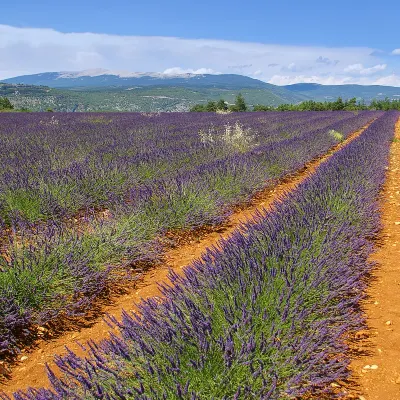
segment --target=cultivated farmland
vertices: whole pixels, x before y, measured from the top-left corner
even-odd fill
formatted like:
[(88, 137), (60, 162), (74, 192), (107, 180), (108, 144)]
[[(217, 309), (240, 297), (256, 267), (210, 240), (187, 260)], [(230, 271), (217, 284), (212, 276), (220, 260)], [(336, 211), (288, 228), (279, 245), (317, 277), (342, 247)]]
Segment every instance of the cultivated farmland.
[(219, 228), (236, 209), (246, 207), (258, 194), (286, 180), (348, 138), (350, 140), (271, 210), (260, 210), (255, 219), (179, 274), (171, 274), (171, 284), (162, 286), (163, 298), (142, 301), (136, 314), (125, 313), (122, 321), (110, 317), (121, 333), (101, 343), (90, 343), (91, 357), (81, 357), (71, 352), (55, 360), (64, 377), (49, 371), (51, 388), (31, 390), (14, 395), (16, 399), (248, 399), (277, 399), (329, 395), (330, 382), (347, 377), (346, 334), (362, 328), (362, 316), (357, 306), (371, 265), (367, 260), (374, 246), (371, 240), (379, 230), (378, 196), (385, 177), (390, 142), (400, 113), (366, 112), (312, 112), (216, 114), (0, 114), (0, 213), (1, 223), (0, 306), (0, 357), (8, 362), (37, 339), (39, 326), (49, 331), (68, 318), (85, 318), (101, 298), (107, 298), (112, 288), (137, 279), (162, 261), (166, 250), (197, 234)]

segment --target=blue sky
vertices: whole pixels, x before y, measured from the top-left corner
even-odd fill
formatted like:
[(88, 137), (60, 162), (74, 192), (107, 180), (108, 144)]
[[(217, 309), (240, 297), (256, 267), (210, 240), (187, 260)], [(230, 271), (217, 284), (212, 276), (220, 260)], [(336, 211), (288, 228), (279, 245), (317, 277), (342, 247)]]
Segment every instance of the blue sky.
[(386, 0), (380, 4), (375, 1), (337, 0), (332, 2), (287, 0), (214, 1), (205, 0), (197, 2), (177, 0), (171, 2), (150, 0), (146, 1), (47, 1), (16, 0), (2, 3), (0, 17), (0, 78), (26, 73), (60, 70), (76, 70), (102, 68), (118, 71), (128, 71), (240, 73), (278, 84), (311, 81), (326, 83), (375, 83), (400, 85), (400, 44), (399, 22), (400, 4), (393, 0)]

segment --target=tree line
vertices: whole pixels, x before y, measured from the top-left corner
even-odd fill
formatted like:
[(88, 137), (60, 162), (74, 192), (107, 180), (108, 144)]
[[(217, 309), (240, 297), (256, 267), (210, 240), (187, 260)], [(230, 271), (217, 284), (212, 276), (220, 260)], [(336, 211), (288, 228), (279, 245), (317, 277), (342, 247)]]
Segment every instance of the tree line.
[(4, 97), (0, 97), (0, 110), (10, 110), (14, 109), (14, 107), (8, 98)]
[(229, 111), (234, 112), (241, 112), (248, 111), (248, 107), (243, 96), (239, 93), (237, 96), (233, 105), (229, 105), (224, 99), (220, 99), (220, 100), (216, 102), (214, 101), (210, 101), (205, 104), (197, 104), (190, 108), (190, 112), (215, 112), (220, 111), (225, 112)]
[[(380, 110), (384, 111), (393, 110), (400, 110), (400, 100), (392, 100), (388, 98), (381, 100), (372, 100), (370, 104), (367, 104), (363, 101), (357, 101), (356, 97), (344, 101), (340, 96), (337, 100), (329, 102), (328, 101), (322, 102), (311, 100), (304, 101), (297, 104), (282, 104), (278, 106), (262, 105), (258, 104), (253, 106), (251, 110), (254, 111), (346, 111), (369, 110)], [(233, 112), (250, 111), (250, 107), (246, 104), (245, 100), (240, 93), (236, 98), (234, 105), (228, 105), (224, 99), (220, 99), (218, 102), (210, 101), (204, 104), (195, 104), (189, 111), (196, 112), (206, 112), (229, 111)]]
[[(373, 99), (369, 105), (362, 101), (357, 101), (356, 97), (344, 101), (340, 96), (337, 100), (330, 102), (320, 102), (312, 100), (308, 100), (297, 104), (292, 104), (288, 103), (275, 106), (257, 104), (251, 108), (246, 103), (243, 96), (240, 92), (235, 99), (235, 103), (230, 105), (223, 99), (216, 101), (210, 101), (204, 104), (196, 104), (190, 108), (190, 112), (230, 112), (261, 111), (346, 111), (369, 110), (380, 110), (384, 111), (393, 110), (400, 110), (400, 100), (392, 100), (388, 98), (381, 100)], [(12, 110), (15, 108), (7, 97), (0, 97), (0, 111), (5, 110)], [(22, 109), (18, 111), (28, 111), (30, 110)], [(49, 109), (46, 111), (54, 111)]]

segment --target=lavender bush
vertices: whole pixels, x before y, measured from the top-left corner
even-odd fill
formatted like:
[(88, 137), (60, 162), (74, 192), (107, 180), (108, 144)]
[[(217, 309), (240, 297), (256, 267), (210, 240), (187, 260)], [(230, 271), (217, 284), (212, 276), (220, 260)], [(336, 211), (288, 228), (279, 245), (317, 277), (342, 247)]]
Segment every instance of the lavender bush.
[(164, 302), (151, 299), (141, 303), (138, 314), (125, 313), (122, 322), (113, 321), (121, 329), (121, 336), (114, 336), (101, 343), (89, 343), (92, 355), (84, 359), (72, 353), (55, 360), (65, 376), (57, 377), (49, 370), (52, 389), (34, 389), (14, 394), (15, 399), (221, 399), (272, 399), (297, 398), (306, 394), (321, 394), (330, 382), (347, 376), (344, 338), (346, 333), (362, 327), (362, 317), (357, 306), (365, 286), (363, 278), (372, 266), (366, 260), (373, 247), (370, 241), (379, 230), (378, 196), (385, 177), (390, 142), (399, 113), (389, 112), (377, 120), (358, 138), (335, 155), (321, 167), (267, 217), (260, 212), (255, 223), (247, 225), (245, 232), (238, 233), (224, 242), (221, 250), (213, 249), (187, 269), (183, 278), (172, 274), (173, 286), (163, 286)]
[[(174, 114), (170, 115), (80, 114), (59, 114), (50, 118), (47, 114), (1, 115), (0, 141), (5, 150), (0, 157), (0, 207), (4, 228), (11, 228), (13, 241), (7, 246), (7, 256), (0, 264), (0, 309), (0, 355), (18, 351), (21, 342), (29, 338), (31, 326), (51, 321), (62, 312), (72, 315), (84, 312), (98, 296), (103, 294), (113, 276), (113, 267), (121, 263), (155, 259), (160, 254), (154, 240), (168, 230), (188, 229), (207, 224), (218, 224), (230, 211), (231, 205), (248, 200), (256, 191), (301, 168), (310, 160), (323, 154), (339, 141), (328, 132), (333, 129), (345, 137), (382, 113), (312, 113), (255, 113), (236, 115)], [(198, 131), (210, 126), (223, 134), (226, 124), (234, 125), (238, 118), (242, 127), (257, 134), (257, 146), (246, 152), (232, 152), (232, 147), (216, 146), (201, 142)], [(85, 207), (87, 211), (84, 231), (70, 227), (69, 218)], [(109, 218), (105, 221), (89, 217), (90, 211), (96, 209), (109, 209)]]
[[(223, 161), (233, 153), (229, 146), (208, 146), (201, 143), (197, 132), (213, 127), (222, 136), (228, 126), (239, 125), (257, 135), (261, 145), (279, 142), (285, 139), (301, 136), (309, 132), (327, 128), (340, 121), (346, 122), (354, 118), (353, 113), (312, 113), (289, 113), (285, 115), (277, 113), (247, 113), (243, 115), (197, 115), (184, 113), (155, 115), (151, 117), (139, 114), (58, 114), (50, 117), (46, 114), (0, 114), (0, 142), (3, 150), (0, 156), (0, 215), (7, 223), (17, 216), (28, 221), (56, 219), (73, 215), (79, 210), (94, 208), (112, 208), (126, 201), (130, 191), (140, 185), (152, 185), (152, 181), (167, 178), (174, 178), (178, 173), (205, 166), (218, 160)], [(362, 113), (358, 118), (366, 121), (372, 118), (374, 113)]]

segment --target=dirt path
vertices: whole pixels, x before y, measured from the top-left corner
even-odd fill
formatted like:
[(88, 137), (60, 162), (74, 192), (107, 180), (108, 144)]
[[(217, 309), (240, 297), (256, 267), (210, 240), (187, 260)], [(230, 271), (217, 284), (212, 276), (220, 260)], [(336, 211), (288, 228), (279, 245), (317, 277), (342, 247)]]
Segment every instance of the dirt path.
[(391, 147), (389, 170), (382, 197), (382, 221), (383, 225), (382, 244), (372, 258), (378, 263), (378, 268), (374, 271), (372, 284), (368, 291), (368, 298), (363, 306), (366, 313), (369, 330), (359, 335), (359, 349), (367, 354), (355, 359), (351, 366), (354, 376), (358, 384), (358, 398), (364, 400), (400, 400), (400, 394), (400, 118), (396, 126), (396, 138)]
[[(197, 242), (182, 245), (170, 251), (166, 255), (167, 262), (164, 266), (149, 271), (135, 289), (117, 299), (115, 303), (104, 308), (104, 312), (120, 318), (122, 310), (135, 310), (135, 304), (142, 299), (161, 295), (157, 283), (169, 281), (167, 277), (169, 268), (178, 273), (186, 266), (199, 257), (211, 246), (217, 245), (220, 239), (230, 236), (242, 223), (250, 221), (255, 212), (262, 209), (271, 210), (274, 202), (283, 199), (287, 193), (295, 189), (301, 182), (314, 173), (318, 166), (327, 160), (336, 152), (360, 135), (370, 124), (351, 135), (344, 141), (333, 148), (324, 156), (307, 164), (305, 168), (279, 184), (275, 188), (258, 193), (252, 205), (231, 215), (226, 224), (215, 232), (209, 233)], [(54, 354), (65, 354), (65, 346), (82, 356), (83, 351), (77, 342), (84, 343), (90, 339), (98, 341), (108, 337), (111, 328), (100, 318), (91, 327), (87, 327), (75, 332), (67, 332), (63, 335), (53, 340), (43, 341), (32, 351), (21, 354), (23, 361), (19, 362), (13, 369), (10, 380), (0, 385), (0, 391), (10, 394), (19, 389), (25, 389), (29, 387), (50, 387), (45, 370), (45, 364), (54, 365), (53, 360)]]

